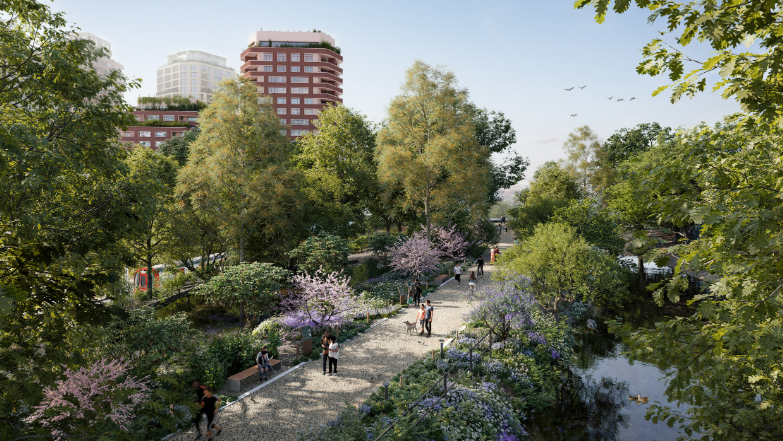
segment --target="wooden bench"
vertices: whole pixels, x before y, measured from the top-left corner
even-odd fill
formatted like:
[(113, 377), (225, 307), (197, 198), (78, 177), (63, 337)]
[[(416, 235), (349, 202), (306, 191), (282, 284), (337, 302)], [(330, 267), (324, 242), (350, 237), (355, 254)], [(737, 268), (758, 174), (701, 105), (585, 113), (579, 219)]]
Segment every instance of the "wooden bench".
[[(256, 364), (254, 366), (232, 376), (227, 379), (226, 383), (228, 391), (239, 393), (241, 388), (241, 382), (255, 375), (259, 375), (259, 370)], [(280, 371), (282, 365), (280, 360), (271, 359), (270, 364), (273, 371)]]
[(444, 274), (441, 275), (437, 277), (433, 280), (434, 284), (434, 285), (439, 286), (445, 282), (449, 277), (448, 275)]

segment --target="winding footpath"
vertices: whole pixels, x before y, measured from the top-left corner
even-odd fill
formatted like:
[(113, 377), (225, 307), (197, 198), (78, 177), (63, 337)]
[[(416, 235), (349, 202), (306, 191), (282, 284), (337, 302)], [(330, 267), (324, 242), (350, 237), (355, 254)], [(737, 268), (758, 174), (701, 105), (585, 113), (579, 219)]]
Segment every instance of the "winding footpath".
[[(407, 332), (404, 321), (415, 322), (416, 310), (412, 307), (404, 310), (340, 346), (337, 376), (322, 375), (322, 360), (308, 362), (269, 383), (243, 399), (219, 411), (216, 420), (224, 428), (218, 440), (227, 441), (257, 439), (268, 441), (294, 440), (297, 431), (318, 426), (336, 418), (346, 403), (356, 404), (364, 401), (385, 382), (433, 349), (439, 348), (439, 339), (444, 339), (463, 325), (463, 316), (472, 309), (465, 297), (469, 290), (467, 278), (475, 266), (464, 273), (461, 287), (452, 279), (427, 297), (434, 306), (433, 334), (430, 338)], [(169, 436), (166, 441), (193, 440), (197, 433), (192, 425), (188, 430)], [(478, 279), (478, 287), (490, 283), (493, 266), (489, 264), (489, 252), (485, 256), (485, 276)], [(513, 234), (501, 234), (499, 247), (503, 250), (513, 244)]]

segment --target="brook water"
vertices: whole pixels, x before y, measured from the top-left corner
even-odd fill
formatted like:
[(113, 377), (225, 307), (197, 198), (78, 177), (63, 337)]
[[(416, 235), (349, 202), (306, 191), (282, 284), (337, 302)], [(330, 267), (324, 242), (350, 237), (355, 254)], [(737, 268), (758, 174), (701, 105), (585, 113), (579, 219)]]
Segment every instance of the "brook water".
[[(608, 332), (604, 323), (605, 317), (594, 317), (600, 327), (598, 332), (588, 331), (584, 325), (577, 338), (580, 344), (569, 388), (563, 391), (557, 404), (546, 411), (533, 416), (533, 440), (566, 440), (639, 441), (656, 440), (661, 441), (676, 440), (678, 433), (677, 427), (669, 428), (665, 422), (654, 423), (645, 419), (645, 414), (649, 406), (655, 402), (668, 403), (664, 396), (665, 386), (664, 373), (649, 363), (635, 362), (632, 366), (621, 353), (627, 348), (623, 342)], [(615, 311), (623, 320), (624, 325), (629, 331), (644, 327), (653, 327), (654, 323), (672, 316), (691, 314), (682, 306), (657, 306), (644, 286), (640, 285), (632, 295), (632, 299), (622, 311)], [(628, 399), (630, 395), (647, 397), (648, 401), (643, 404)], [(693, 291), (699, 287), (692, 286)]]

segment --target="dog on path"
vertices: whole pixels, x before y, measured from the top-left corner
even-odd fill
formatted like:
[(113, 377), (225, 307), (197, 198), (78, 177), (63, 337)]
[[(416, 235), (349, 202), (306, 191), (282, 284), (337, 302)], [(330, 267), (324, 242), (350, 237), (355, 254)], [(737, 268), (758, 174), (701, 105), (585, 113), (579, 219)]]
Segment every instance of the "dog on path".
[(405, 323), (407, 328), (406, 333), (408, 333), (412, 330), (415, 332), (417, 330), (417, 326), (415, 322), (413, 323), (409, 323), (407, 320), (403, 323)]

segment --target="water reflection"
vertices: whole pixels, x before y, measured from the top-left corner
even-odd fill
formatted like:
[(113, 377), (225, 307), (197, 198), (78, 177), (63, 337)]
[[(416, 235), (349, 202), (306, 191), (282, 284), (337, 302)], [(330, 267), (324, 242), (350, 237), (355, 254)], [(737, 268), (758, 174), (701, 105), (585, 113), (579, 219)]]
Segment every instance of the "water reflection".
[[(691, 313), (681, 307), (658, 307), (644, 287), (640, 285), (622, 311), (603, 312), (602, 317), (595, 317), (598, 327), (597, 333), (583, 327), (576, 336), (579, 343), (572, 376), (562, 391), (558, 405), (533, 417), (533, 440), (596, 440), (619, 441), (675, 440), (678, 435), (677, 427), (669, 428), (665, 423), (655, 424), (644, 419), (649, 405), (655, 402), (669, 403), (664, 394), (666, 386), (663, 372), (650, 363), (636, 362), (632, 365), (621, 354), (626, 348), (623, 342), (608, 333), (605, 321), (612, 317), (622, 317), (623, 327), (630, 331), (643, 327), (648, 328), (672, 315), (687, 315)], [(629, 399), (629, 395), (647, 397), (647, 401), (643, 403)], [(691, 295), (699, 289), (694, 284)], [(679, 407), (680, 412), (688, 407)]]

